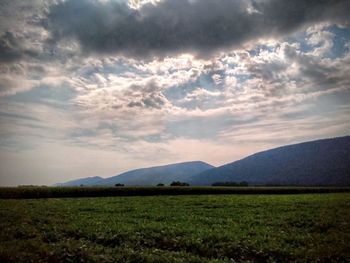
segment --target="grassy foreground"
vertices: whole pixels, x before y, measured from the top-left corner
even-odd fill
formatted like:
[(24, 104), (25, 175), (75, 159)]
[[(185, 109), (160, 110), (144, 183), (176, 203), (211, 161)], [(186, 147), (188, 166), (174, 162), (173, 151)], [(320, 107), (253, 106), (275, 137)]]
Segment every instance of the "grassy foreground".
[(257, 262), (324, 261), (345, 262), (350, 261), (350, 193), (330, 193), (329, 194), (271, 195), (223, 195), (120, 197), (56, 199), (0, 200), (0, 262), (248, 262)]

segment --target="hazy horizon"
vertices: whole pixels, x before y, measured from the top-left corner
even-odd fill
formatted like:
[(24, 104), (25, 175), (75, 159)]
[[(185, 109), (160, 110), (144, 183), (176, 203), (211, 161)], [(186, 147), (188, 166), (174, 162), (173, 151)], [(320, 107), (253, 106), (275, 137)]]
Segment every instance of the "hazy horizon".
[(199, 160), (217, 166), (238, 160), (254, 153), (285, 145), (326, 138), (350, 135), (350, 1), (264, 0), (80, 0), (14, 0), (0, 2), (0, 186), (33, 184), (46, 185), (92, 176), (109, 177), (133, 169)]

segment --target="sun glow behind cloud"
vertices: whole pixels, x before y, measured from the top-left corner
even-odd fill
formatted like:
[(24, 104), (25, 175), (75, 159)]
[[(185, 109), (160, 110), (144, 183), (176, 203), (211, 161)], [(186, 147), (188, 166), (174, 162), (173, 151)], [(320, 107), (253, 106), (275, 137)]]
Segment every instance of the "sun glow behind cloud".
[[(307, 140), (349, 134), (350, 94), (350, 34), (348, 14), (350, 4), (346, 1), (324, 1), (322, 5), (300, 0), (292, 4), (287, 1), (240, 1), (222, 0), (215, 2), (207, 0), (199, 1), (103, 1), (84, 0), (80, 1), (40, 1), (30, 0), (24, 7), (22, 1), (12, 1), (1, 6), (1, 12), (12, 15), (2, 16), (0, 35), (0, 146), (1, 184), (52, 183), (85, 176), (109, 176), (128, 169), (188, 160), (202, 160), (217, 165), (232, 161), (254, 152), (276, 146)], [(310, 12), (306, 18), (301, 13), (307, 5)], [(209, 8), (213, 11), (208, 16), (203, 13)]]

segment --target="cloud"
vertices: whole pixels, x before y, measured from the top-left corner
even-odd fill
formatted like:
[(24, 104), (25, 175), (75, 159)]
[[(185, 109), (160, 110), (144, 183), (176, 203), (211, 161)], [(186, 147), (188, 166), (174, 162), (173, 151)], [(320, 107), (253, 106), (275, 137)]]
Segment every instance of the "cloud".
[[(201, 138), (209, 139), (214, 138), (224, 129), (233, 129), (243, 123), (252, 123), (271, 116), (276, 112), (281, 115), (297, 117), (304, 113), (308, 115), (313, 114), (300, 108), (305, 104), (316, 103), (321, 97), (333, 94), (341, 94), (349, 88), (347, 72), (350, 55), (345, 54), (340, 58), (330, 58), (318, 55), (315, 50), (329, 45), (325, 42), (315, 45), (310, 45), (310, 49), (304, 51), (298, 42), (261, 43), (252, 50), (236, 50), (213, 57), (209, 60), (199, 59), (193, 56), (185, 55), (147, 62), (130, 59), (96, 59), (89, 58), (77, 71), (72, 82), (78, 92), (75, 102), (86, 110), (87, 115), (81, 117), (89, 122), (83, 126), (84, 131), (106, 129), (106, 125), (101, 128), (100, 122), (114, 124), (107, 127), (115, 136), (130, 140), (143, 138), (148, 141), (162, 141), (181, 136), (192, 139)], [(328, 28), (321, 28), (318, 34), (328, 36)], [(322, 52), (323, 56), (328, 52)]]
[(19, 44), (12, 33), (8, 32), (6, 32), (0, 39), (0, 62), (9, 62), (19, 60), (23, 55), (23, 51), (19, 46)]
[(60, 67), (60, 63), (45, 63), (29, 62), (24, 60), (19, 62), (13, 63), (8, 63), (0, 64), (0, 97), (14, 95), (18, 93), (25, 92), (38, 87), (43, 86), (47, 86), (49, 87), (54, 86), (63, 87), (70, 82), (68, 75), (64, 67)]
[(168, 103), (166, 98), (165, 97), (161, 92), (162, 89), (154, 83), (150, 82), (151, 83), (148, 83), (144, 86), (137, 86), (133, 85), (124, 93), (124, 97), (129, 97), (129, 101), (127, 105), (127, 107), (136, 107), (156, 109), (161, 109), (164, 105)]
[(216, 1), (208, 0), (195, 1), (185, 0), (165, 0), (154, 3), (143, 4), (139, 9), (132, 8), (125, 2), (117, 1), (67, 0), (51, 7), (47, 19), (42, 22), (51, 33), (53, 41), (58, 41), (65, 38), (73, 38), (78, 40), (83, 50), (89, 53), (113, 53), (127, 56), (142, 57), (159, 57), (179, 53), (194, 53), (198, 55), (207, 56), (218, 50), (241, 46), (247, 42), (265, 38), (278, 37), (315, 23), (326, 21), (345, 24), (349, 24), (350, 2), (346, 0), (297, 0), (293, 1), (283, 0), (220, 0)]
[(15, 0), (9, 1), (5, 0), (0, 2), (0, 10), (1, 14), (0, 19), (0, 63), (5, 63), (15, 62), (27, 58), (38, 58), (43, 52), (43, 47), (45, 44), (44, 40), (47, 36), (46, 32), (41, 25), (40, 22), (45, 16), (48, 6), (54, 2), (51, 0), (31, 0), (25, 1)]
[[(219, 165), (245, 156), (256, 151), (280, 145), (325, 137), (344, 135), (349, 132), (350, 100), (350, 56), (349, 1), (335, 0), (294, 0), (135, 0), (127, 2), (123, 0), (14, 0), (0, 2), (0, 135), (1, 163), (5, 167), (0, 173), (14, 176), (16, 182), (31, 182), (20, 179), (26, 176), (36, 182), (57, 182), (66, 175), (74, 173), (76, 177), (100, 175), (112, 175), (127, 169), (194, 159), (200, 159)], [(41, 177), (36, 179), (30, 175), (39, 173)], [(43, 159), (46, 167), (39, 167)]]

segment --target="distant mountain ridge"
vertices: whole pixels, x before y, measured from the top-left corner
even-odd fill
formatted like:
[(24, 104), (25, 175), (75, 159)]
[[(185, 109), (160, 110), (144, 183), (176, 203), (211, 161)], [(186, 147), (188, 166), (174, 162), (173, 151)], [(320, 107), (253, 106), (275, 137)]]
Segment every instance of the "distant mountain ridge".
[(256, 153), (245, 158), (216, 168), (209, 164), (200, 161), (188, 162), (138, 169), (126, 172), (119, 175), (107, 178), (95, 177), (83, 178), (56, 185), (65, 186), (94, 185), (112, 185), (116, 184), (135, 185), (155, 185), (159, 183), (169, 184), (173, 181), (180, 181), (190, 183), (190, 185), (210, 185), (217, 182), (234, 182), (238, 183), (244, 181), (252, 185), (336, 185), (343, 186), (350, 185), (350, 136), (319, 140), (284, 146)]
[(245, 181), (250, 184), (259, 185), (273, 184), (280, 185), (350, 185), (350, 136), (331, 138), (285, 146), (257, 153), (240, 160), (215, 168), (206, 171), (191, 178), (189, 182), (192, 185), (210, 185), (216, 182), (238, 182)]
[(158, 166), (147, 168), (143, 168), (130, 171), (121, 174), (113, 177), (107, 178), (100, 184), (108, 185), (112, 185), (117, 183), (129, 185), (155, 185), (159, 183), (169, 184), (173, 181), (188, 181), (192, 177), (206, 170), (214, 168), (214, 166), (201, 161), (195, 161), (191, 162), (188, 162)]
[(95, 185), (102, 181), (103, 179), (102, 177), (96, 176), (94, 177), (90, 177), (73, 180), (63, 183), (58, 183), (53, 186), (72, 186), (89, 185)]
[(206, 170), (214, 168), (214, 166), (201, 161), (194, 161), (190, 162), (187, 162), (172, 164), (161, 166), (157, 166), (148, 168), (144, 168), (128, 171), (119, 175), (107, 178), (95, 177), (85, 178), (74, 180), (64, 183), (56, 185), (63, 186), (95, 185), (112, 185), (116, 184), (135, 185), (157, 185), (158, 183), (169, 184), (174, 181), (188, 181), (192, 177)]

